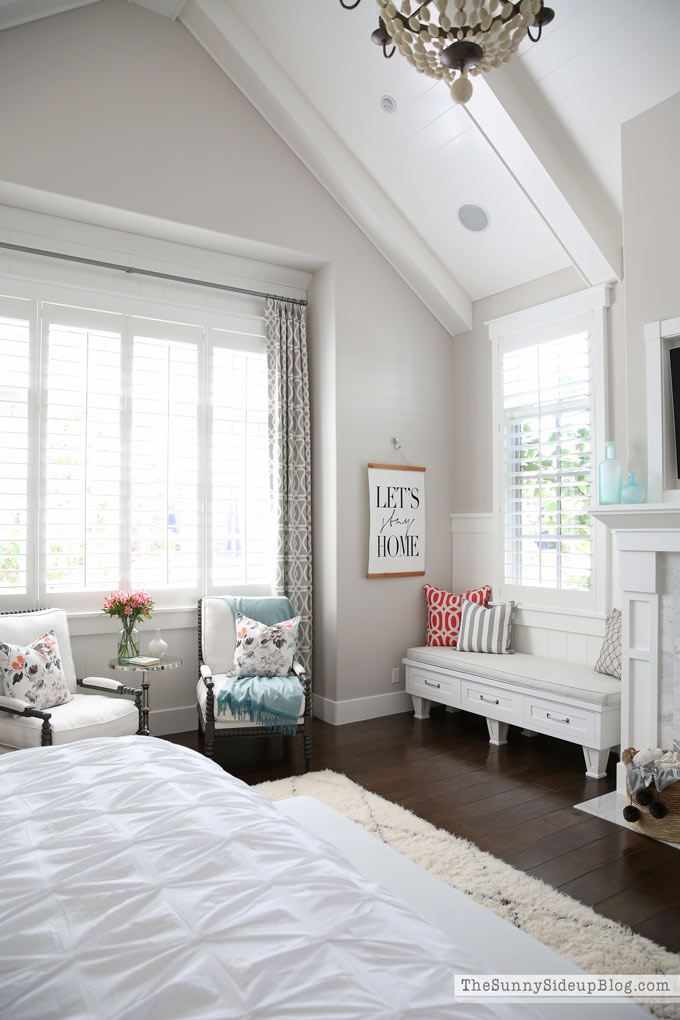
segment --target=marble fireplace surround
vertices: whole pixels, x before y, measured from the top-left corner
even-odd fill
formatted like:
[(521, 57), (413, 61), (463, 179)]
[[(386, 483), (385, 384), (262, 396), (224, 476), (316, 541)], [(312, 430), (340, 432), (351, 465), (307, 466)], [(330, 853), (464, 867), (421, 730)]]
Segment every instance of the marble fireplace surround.
[[(614, 532), (619, 559), (619, 577), (622, 600), (622, 663), (621, 750), (632, 745), (638, 749), (661, 746), (667, 748), (680, 747), (680, 504), (656, 504), (600, 506), (591, 508), (591, 515)], [(617, 767), (617, 792), (577, 806), (625, 826), (620, 814), (625, 795), (625, 768), (620, 762)]]

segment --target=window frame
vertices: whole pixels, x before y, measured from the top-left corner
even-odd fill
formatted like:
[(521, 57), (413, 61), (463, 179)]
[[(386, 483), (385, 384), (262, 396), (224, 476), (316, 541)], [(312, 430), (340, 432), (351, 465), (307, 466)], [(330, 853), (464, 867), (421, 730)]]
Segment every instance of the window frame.
[[(43, 488), (43, 427), (47, 377), (42, 370), (48, 333), (43, 320), (45, 306), (65, 306), (79, 313), (92, 312), (94, 317), (110, 315), (120, 318), (124, 357), (131, 359), (132, 320), (146, 319), (181, 324), (202, 332), (199, 348), (199, 371), (200, 375), (199, 434), (201, 442), (199, 513), (204, 520), (208, 514), (209, 473), (211, 445), (208, 441), (212, 404), (210, 400), (209, 370), (215, 332), (225, 340), (229, 333), (244, 339), (241, 344), (234, 343), (233, 350), (265, 352), (263, 299), (237, 297), (234, 310), (224, 310), (225, 301), (221, 299), (219, 308), (200, 307), (187, 303), (156, 300), (129, 294), (114, 294), (0, 275), (0, 300), (8, 305), (15, 303), (29, 323), (31, 360), (31, 389), (29, 395), (29, 422), (39, 416), (39, 427), (29, 428), (29, 459), (27, 537), (27, 594), (0, 593), (0, 611), (29, 609), (48, 604), (79, 616), (97, 615), (109, 590), (94, 590), (75, 592), (46, 592), (43, 557), (45, 527)], [(198, 578), (196, 589), (160, 586), (150, 591), (156, 602), (155, 611), (168, 612), (195, 608), (196, 598), (204, 594), (266, 595), (271, 593), (271, 583), (241, 583), (211, 587), (211, 550), (209, 544), (211, 529), (206, 522), (199, 535)], [(124, 387), (125, 415), (129, 415), (130, 391), (128, 378)], [(170, 286), (175, 293), (184, 289)], [(128, 580), (121, 578), (123, 587)]]
[(504, 413), (502, 383), (502, 355), (508, 351), (550, 342), (577, 332), (587, 332), (590, 346), (591, 416), (591, 497), (596, 502), (598, 462), (604, 457), (604, 445), (609, 424), (609, 409), (607, 375), (607, 310), (612, 302), (610, 285), (601, 285), (487, 322), (492, 349), (494, 575), (494, 594), (498, 601), (515, 600), (519, 607), (567, 612), (604, 614), (608, 595), (608, 538), (604, 527), (591, 517), (591, 586), (589, 591), (570, 591), (552, 588), (511, 584), (505, 580), (505, 560)]

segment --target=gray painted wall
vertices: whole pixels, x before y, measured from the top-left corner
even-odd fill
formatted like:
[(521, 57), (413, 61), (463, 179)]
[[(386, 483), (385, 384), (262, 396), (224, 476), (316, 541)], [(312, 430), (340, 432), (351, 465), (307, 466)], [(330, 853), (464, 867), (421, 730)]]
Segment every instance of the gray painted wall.
[(311, 347), (314, 432), (317, 656), (315, 690), (337, 701), (394, 691), (390, 675), (408, 645), (423, 640), (424, 620), (421, 578), (367, 581), (367, 461), (385, 459), (391, 451), (390, 437), (399, 435), (409, 460), (427, 467), (427, 580), (444, 586), (451, 575), (448, 516), (452, 503), (451, 437), (454, 402), (453, 342), (396, 273), (182, 26), (118, 0), (103, 2), (0, 33), (0, 112), (5, 140), (0, 165), (0, 179), (193, 226), (299, 253), (299, 267), (320, 269), (311, 289)]

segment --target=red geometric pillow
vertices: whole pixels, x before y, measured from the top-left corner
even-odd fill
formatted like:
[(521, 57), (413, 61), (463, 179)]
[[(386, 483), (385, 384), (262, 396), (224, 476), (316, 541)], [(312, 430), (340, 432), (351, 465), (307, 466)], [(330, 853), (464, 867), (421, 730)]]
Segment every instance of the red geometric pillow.
[(461, 618), (461, 603), (464, 598), (487, 608), (492, 592), (491, 586), (486, 585), (479, 589), (470, 591), (460, 595), (456, 595), (428, 584), (424, 588), (427, 604), (427, 628), (426, 645), (431, 646), (443, 646), (456, 647)]

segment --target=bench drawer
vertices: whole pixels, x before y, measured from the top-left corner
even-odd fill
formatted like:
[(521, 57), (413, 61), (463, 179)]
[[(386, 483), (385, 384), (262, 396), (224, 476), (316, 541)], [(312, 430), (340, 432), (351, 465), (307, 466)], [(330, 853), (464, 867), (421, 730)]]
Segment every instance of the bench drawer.
[(407, 666), (406, 671), (406, 692), (436, 702), (458, 706), (460, 697), (460, 678), (451, 677), (422, 668)]
[(524, 696), (524, 724), (526, 728), (592, 747), (596, 747), (599, 737), (599, 717), (596, 713), (564, 703), (546, 701), (528, 694)]
[(522, 720), (522, 695), (516, 692), (509, 691), (477, 681), (463, 680), (461, 684), (461, 696), (460, 707), (464, 710), (505, 722), (520, 724)]

